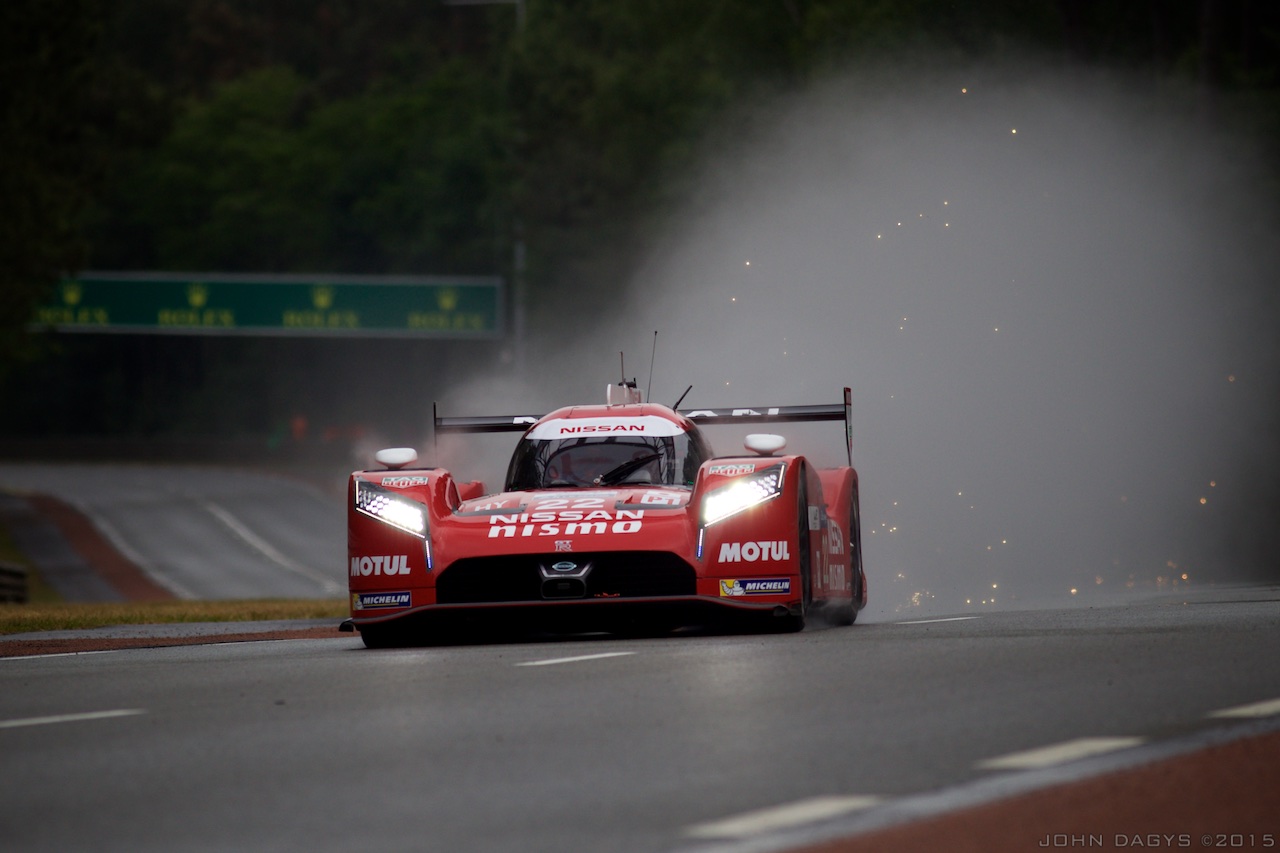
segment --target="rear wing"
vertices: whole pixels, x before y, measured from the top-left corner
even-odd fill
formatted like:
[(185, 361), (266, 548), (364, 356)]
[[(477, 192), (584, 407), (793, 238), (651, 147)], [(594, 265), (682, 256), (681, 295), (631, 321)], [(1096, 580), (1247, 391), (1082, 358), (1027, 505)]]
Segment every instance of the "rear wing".
[[(809, 422), (843, 420), (845, 425), (845, 435), (848, 459), (852, 467), (851, 389), (847, 387), (843, 389), (843, 402), (839, 404), (804, 405), (751, 408), (687, 409), (676, 412), (700, 425), (726, 425), (731, 424)], [(435, 435), (463, 433), (524, 432), (541, 419), (542, 415), (469, 417), (440, 417), (433, 403), (433, 416)]]

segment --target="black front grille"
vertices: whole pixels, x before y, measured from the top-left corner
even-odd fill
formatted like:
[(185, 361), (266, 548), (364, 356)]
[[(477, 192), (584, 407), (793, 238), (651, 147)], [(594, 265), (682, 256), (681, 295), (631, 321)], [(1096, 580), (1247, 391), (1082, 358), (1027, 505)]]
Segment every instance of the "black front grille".
[(585, 598), (636, 598), (692, 595), (696, 594), (696, 573), (693, 567), (673, 554), (662, 552), (618, 552), (576, 553), (571, 555), (557, 554), (469, 558), (457, 561), (442, 572), (437, 580), (437, 602), (442, 604), (544, 601), (543, 580), (539, 565), (549, 566), (567, 557), (579, 564), (592, 563), (592, 568), (586, 578)]

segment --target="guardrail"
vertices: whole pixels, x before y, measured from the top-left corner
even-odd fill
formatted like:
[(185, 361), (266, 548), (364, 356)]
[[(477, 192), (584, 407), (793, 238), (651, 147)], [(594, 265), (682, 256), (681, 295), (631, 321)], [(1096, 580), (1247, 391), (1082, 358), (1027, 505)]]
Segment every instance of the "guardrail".
[(21, 603), (26, 603), (28, 599), (27, 571), (24, 567), (10, 562), (0, 561), (0, 602)]

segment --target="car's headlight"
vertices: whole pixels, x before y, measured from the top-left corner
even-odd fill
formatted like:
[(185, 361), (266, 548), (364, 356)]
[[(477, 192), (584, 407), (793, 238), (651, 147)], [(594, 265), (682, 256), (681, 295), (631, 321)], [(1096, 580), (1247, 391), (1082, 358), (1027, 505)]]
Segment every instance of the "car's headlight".
[(426, 507), (378, 484), (357, 479), (355, 483), (354, 505), (356, 510), (406, 532), (425, 539), (428, 529)]
[(778, 496), (782, 492), (784, 480), (785, 462), (747, 475), (742, 475), (729, 484), (711, 491), (704, 497), (701, 510), (703, 527), (707, 527)]

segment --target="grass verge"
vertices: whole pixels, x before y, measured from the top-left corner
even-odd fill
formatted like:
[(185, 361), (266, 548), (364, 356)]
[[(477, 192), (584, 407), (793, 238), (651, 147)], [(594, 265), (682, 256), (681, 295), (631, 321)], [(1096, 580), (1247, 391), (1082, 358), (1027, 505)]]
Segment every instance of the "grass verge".
[(98, 603), (50, 603), (0, 604), (0, 635), (42, 631), (83, 629), (128, 624), (161, 624), (165, 623), (265, 621), (300, 619), (332, 619), (339, 621), (349, 615), (348, 602), (343, 598), (333, 599), (292, 600), (185, 601)]

